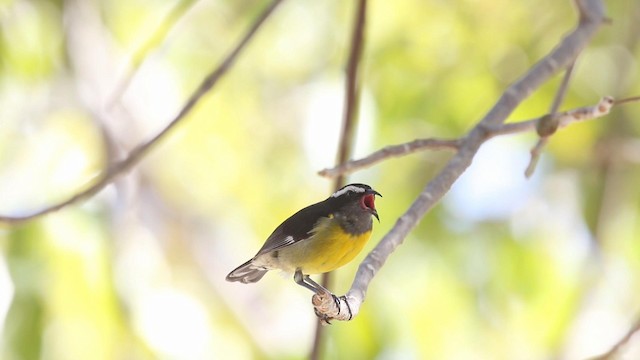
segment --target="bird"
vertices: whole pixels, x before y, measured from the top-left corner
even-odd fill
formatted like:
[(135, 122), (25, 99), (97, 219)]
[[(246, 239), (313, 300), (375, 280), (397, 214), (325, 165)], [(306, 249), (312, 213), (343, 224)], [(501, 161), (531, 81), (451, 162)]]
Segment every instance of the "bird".
[(225, 277), (229, 282), (254, 283), (260, 280), (269, 270), (281, 270), (294, 275), (294, 282), (318, 294), (326, 292), (325, 288), (311, 279), (309, 274), (320, 274), (332, 271), (350, 262), (362, 249), (371, 237), (374, 216), (379, 223), (380, 219), (375, 204), (375, 196), (383, 196), (367, 184), (353, 183), (342, 187), (326, 199), (301, 209), (283, 222), (275, 229), (255, 256), (232, 271)]

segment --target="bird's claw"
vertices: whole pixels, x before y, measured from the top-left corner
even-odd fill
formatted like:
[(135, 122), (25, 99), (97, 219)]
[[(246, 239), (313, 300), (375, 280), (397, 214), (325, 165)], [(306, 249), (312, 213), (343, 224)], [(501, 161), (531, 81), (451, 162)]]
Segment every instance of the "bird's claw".
[[(338, 297), (327, 290), (327, 291), (323, 292), (319, 292), (316, 294), (320, 299), (328, 297), (330, 295), (333, 300), (337, 310), (336, 316), (341, 314), (341, 301), (344, 301), (347, 306), (349, 313), (349, 320), (353, 319), (352, 318), (352, 314), (350, 306), (345, 296)], [(331, 320), (335, 319), (335, 317), (327, 316), (329, 315), (319, 312), (318, 308), (314, 307), (314, 311), (316, 315), (319, 319), (323, 325), (327, 325), (331, 324)]]

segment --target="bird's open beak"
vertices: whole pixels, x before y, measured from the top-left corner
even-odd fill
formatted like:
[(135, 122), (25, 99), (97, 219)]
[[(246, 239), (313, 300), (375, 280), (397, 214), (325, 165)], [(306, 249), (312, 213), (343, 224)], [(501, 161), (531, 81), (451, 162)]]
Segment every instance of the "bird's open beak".
[(371, 196), (370, 200), (368, 201), (367, 202), (367, 209), (368, 207), (370, 213), (380, 222), (379, 216), (375, 207), (374, 200), (376, 195), (382, 197), (382, 195), (376, 191), (372, 189), (368, 189), (365, 193), (366, 195), (364, 196)]
[(379, 223), (380, 221), (379, 216), (376, 209), (371, 209), (371, 213), (378, 221)]
[(367, 189), (365, 193), (368, 194), (372, 194), (382, 197), (382, 195), (376, 191), (372, 189)]

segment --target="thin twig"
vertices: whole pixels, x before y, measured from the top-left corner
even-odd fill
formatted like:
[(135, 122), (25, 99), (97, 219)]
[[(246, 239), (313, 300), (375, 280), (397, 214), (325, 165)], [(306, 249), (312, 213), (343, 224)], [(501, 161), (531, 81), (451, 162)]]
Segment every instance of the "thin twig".
[(533, 174), (537, 166), (542, 150), (546, 145), (548, 141), (549, 137), (545, 136), (546, 137), (540, 137), (537, 142), (535, 146), (530, 150), (530, 161), (524, 173), (526, 178), (530, 178)]
[(529, 164), (525, 171), (525, 177), (530, 178), (533, 174), (537, 165), (539, 158), (544, 147), (547, 143), (549, 137), (558, 129), (558, 122), (556, 118), (557, 112), (565, 97), (571, 77), (575, 63), (575, 59), (567, 68), (561, 84), (556, 93), (549, 112), (550, 116), (541, 118), (537, 127), (539, 138), (535, 146), (531, 149), (530, 154), (531, 156)]
[[(399, 157), (425, 150), (450, 150), (457, 151), (465, 141), (465, 137), (454, 139), (443, 139), (433, 138), (417, 139), (407, 143), (388, 146), (374, 152), (364, 158), (353, 160), (338, 166), (319, 171), (319, 175), (331, 178), (343, 174), (348, 174), (374, 165), (392, 157)], [(582, 107), (558, 113), (556, 117), (558, 124), (558, 130), (572, 123), (595, 119), (608, 114), (612, 106), (628, 102), (615, 101), (609, 96), (602, 98), (596, 105)], [(525, 132), (534, 130), (541, 119), (551, 115), (546, 114), (538, 118), (494, 126), (484, 126), (485, 134), (487, 139), (499, 136)]]
[(623, 347), (629, 342), (634, 335), (640, 332), (640, 319), (639, 317), (623, 337), (617, 342), (605, 353), (590, 359), (593, 360), (605, 360), (614, 359), (614, 357), (620, 350)]
[[(359, 70), (364, 44), (364, 29), (366, 20), (367, 4), (367, 0), (359, 0), (355, 13), (353, 28), (351, 36), (350, 51), (347, 62), (345, 86), (345, 101), (343, 117), (343, 125), (340, 137), (340, 143), (337, 158), (337, 165), (341, 165), (347, 162), (350, 158), (355, 140), (360, 89), (359, 78)], [(324, 332), (324, 325), (329, 321), (321, 317), (316, 324), (314, 339), (310, 356), (310, 360), (317, 360), (320, 356), (320, 350), (322, 343), (322, 336)], [(342, 174), (335, 178), (334, 189), (336, 190), (345, 185), (346, 179), (346, 175)], [(330, 287), (331, 273), (324, 273), (322, 279), (322, 283), (325, 288)]]
[(393, 145), (387, 146), (375, 152), (364, 158), (347, 162), (333, 168), (323, 169), (318, 174), (325, 177), (333, 177), (351, 173), (357, 170), (372, 166), (386, 159), (393, 157), (399, 157), (428, 149), (442, 149), (457, 150), (461, 141), (460, 139), (452, 139), (454, 140), (444, 139), (429, 138), (425, 139), (417, 139), (411, 142), (397, 145)]
[(499, 127), (518, 105), (555, 73), (571, 64), (595, 33), (603, 22), (604, 16), (604, 6), (600, 0), (577, 0), (580, 19), (577, 28), (562, 40), (560, 44), (517, 81), (506, 90), (494, 106), (463, 140), (457, 152), (440, 172), (425, 187), (416, 199), (360, 265), (351, 287), (347, 294), (336, 301), (332, 298), (315, 294), (312, 301), (317, 312), (331, 318), (346, 321), (350, 320), (356, 316), (366, 296), (366, 292), (371, 281), (389, 256), (404, 240), (408, 234), (431, 208), (445, 195), (453, 184), (467, 169), (481, 145), (487, 140), (486, 129)]
[(628, 103), (640, 101), (640, 96), (634, 96), (636, 97), (631, 97), (618, 100), (616, 100), (614, 104), (616, 105), (620, 105)]
[(568, 89), (568, 85), (572, 75), (575, 63), (575, 60), (568, 66), (560, 86), (552, 103), (549, 113), (555, 115), (558, 111), (560, 106), (564, 100)]
[(136, 51), (130, 57), (124, 74), (116, 84), (113, 91), (106, 102), (107, 109), (111, 109), (118, 101), (143, 63), (150, 53), (162, 43), (163, 43), (168, 33), (184, 15), (198, 0), (182, 0), (177, 2), (171, 10), (160, 23), (156, 29)]
[(231, 67), (238, 56), (255, 34), (260, 27), (282, 0), (273, 0), (258, 17), (238, 43), (223, 60), (203, 81), (189, 98), (181, 110), (169, 124), (155, 136), (133, 149), (125, 158), (106, 169), (91, 186), (66, 200), (25, 215), (10, 216), (0, 215), (0, 223), (16, 223), (32, 219), (61, 209), (72, 204), (85, 200), (96, 194), (109, 184), (118, 176), (128, 171), (139, 162), (150, 149), (184, 119), (207, 92), (211, 90), (214, 86)]

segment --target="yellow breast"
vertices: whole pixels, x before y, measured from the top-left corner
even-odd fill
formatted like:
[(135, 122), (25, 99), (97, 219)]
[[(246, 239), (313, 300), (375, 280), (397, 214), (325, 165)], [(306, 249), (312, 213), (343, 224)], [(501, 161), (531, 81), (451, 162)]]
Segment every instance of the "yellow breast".
[(328, 272), (336, 269), (348, 263), (359, 253), (370, 238), (371, 231), (356, 235), (351, 235), (347, 233), (334, 221), (327, 220), (318, 227), (314, 235), (308, 239), (281, 249), (279, 257), (283, 263), (286, 262), (287, 271), (295, 271), (298, 267), (305, 274), (318, 274)]

